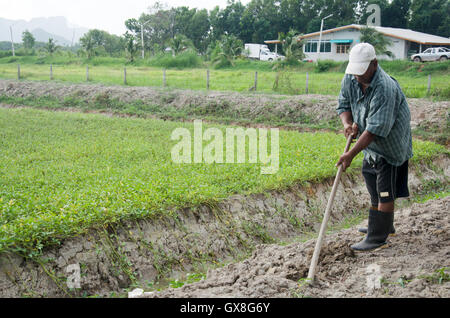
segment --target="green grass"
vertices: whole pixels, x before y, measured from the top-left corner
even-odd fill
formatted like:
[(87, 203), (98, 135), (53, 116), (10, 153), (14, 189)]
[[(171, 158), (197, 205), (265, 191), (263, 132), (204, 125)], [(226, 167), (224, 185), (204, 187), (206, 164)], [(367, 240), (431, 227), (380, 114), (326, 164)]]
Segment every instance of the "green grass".
[[(235, 193), (248, 194), (283, 188), (300, 181), (317, 181), (334, 175), (336, 171), (334, 165), (346, 142), (342, 136), (330, 133), (301, 133), (290, 131), (280, 131), (280, 169), (276, 175), (260, 175), (261, 164), (174, 164), (171, 159), (171, 148), (176, 142), (170, 139), (172, 131), (180, 126), (193, 130), (193, 124), (155, 120), (112, 118), (100, 115), (61, 112), (57, 113), (30, 109), (0, 109), (0, 251), (8, 250), (25, 253), (36, 253), (45, 246), (59, 243), (62, 239), (84, 232), (89, 228), (128, 219), (157, 216), (161, 214), (170, 214), (174, 208), (217, 202)], [(414, 160), (427, 160), (447, 150), (441, 146), (428, 142), (418, 142), (414, 144), (416, 156)], [(360, 157), (354, 161), (353, 169), (358, 169), (362, 163)], [(227, 126), (216, 126), (223, 129)]]
[[(86, 64), (89, 65), (89, 82), (119, 85), (124, 85), (123, 74), (125, 66), (127, 70), (127, 86), (154, 86), (161, 87), (163, 83), (163, 70), (158, 65), (166, 63), (165, 67), (176, 67), (166, 70), (167, 86), (174, 88), (201, 90), (206, 90), (206, 64), (198, 60), (194, 64), (195, 57), (180, 56), (179, 60), (168, 60), (166, 56), (142, 61), (138, 60), (128, 66), (126, 59), (101, 57), (86, 60), (63, 57), (46, 57), (26, 56), (0, 58), (0, 78), (7, 79), (17, 79), (17, 64), (21, 64), (21, 78), (28, 80), (50, 80), (50, 63), (53, 64), (53, 78), (58, 81), (76, 83), (86, 82)], [(324, 68), (311, 63), (303, 63), (298, 67), (287, 72), (291, 88), (283, 84), (275, 93), (273, 87), (277, 73), (271, 69), (273, 64), (259, 61), (238, 60), (233, 68), (210, 71), (210, 90), (246, 92), (254, 85), (255, 71), (258, 71), (258, 91), (266, 93), (303, 94), (306, 90), (306, 72), (309, 72), (309, 94), (319, 94), (338, 95), (346, 63), (330, 63), (324, 62), (319, 65), (326, 65), (324, 72), (319, 71)], [(398, 80), (406, 96), (413, 98), (421, 98), (429, 96), (439, 99), (449, 100), (450, 94), (448, 83), (450, 79), (450, 73), (448, 69), (450, 62), (424, 63), (421, 70), (419, 64), (406, 61), (383, 61), (379, 63), (393, 76)], [(428, 94), (428, 74), (432, 74), (431, 90)], [(182, 65), (188, 63), (192, 68), (176, 69), (177, 65)]]

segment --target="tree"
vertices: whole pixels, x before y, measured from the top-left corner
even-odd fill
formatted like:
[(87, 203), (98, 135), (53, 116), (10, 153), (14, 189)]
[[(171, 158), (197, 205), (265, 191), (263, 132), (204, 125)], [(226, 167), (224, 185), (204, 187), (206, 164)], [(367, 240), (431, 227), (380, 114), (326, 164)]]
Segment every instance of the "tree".
[(403, 28), (407, 28), (409, 20), (410, 10), (411, 4), (411, 0), (393, 0), (388, 6), (385, 11), (383, 17), (382, 16), (383, 25), (388, 27)]
[(127, 57), (130, 62), (133, 62), (135, 57), (138, 50), (138, 48), (135, 42), (135, 40), (134, 36), (127, 31), (125, 34), (126, 48)]
[(115, 35), (112, 35), (105, 31), (100, 30), (96, 29), (92, 29), (83, 36), (80, 40), (81, 45), (89, 59), (94, 56), (107, 54), (112, 55), (121, 52), (125, 46), (124, 39)]
[(35, 39), (33, 35), (27, 30), (22, 33), (22, 39), (24, 48), (28, 51), (28, 50), (32, 50), (35, 44)]
[(175, 56), (189, 48), (194, 46), (191, 40), (186, 37), (187, 36), (180, 34), (178, 34), (173, 37), (175, 38), (170, 39), (168, 43), (172, 51)]
[(281, 49), (285, 56), (285, 60), (280, 60), (275, 63), (273, 69), (278, 71), (274, 82), (273, 89), (277, 91), (280, 89), (289, 93), (298, 93), (298, 90), (293, 87), (289, 72), (286, 71), (288, 66), (298, 65), (300, 61), (304, 58), (303, 45), (303, 41), (298, 41), (299, 37), (298, 32), (294, 30), (290, 30), (290, 31), (286, 33), (280, 32), (277, 39), (281, 42)]
[(245, 9), (242, 16), (240, 26), (242, 30), (242, 38), (245, 39), (245, 42), (262, 43), (264, 40), (277, 38), (278, 32), (282, 31), (283, 24), (281, 19), (279, 1), (273, 0), (252, 0)]
[(54, 38), (49, 38), (49, 39), (45, 46), (45, 49), (49, 54), (51, 57), (53, 54), (59, 48), (56, 45), (56, 44), (53, 39)]
[(300, 41), (298, 41), (299, 36), (297, 31), (291, 30), (285, 34), (281, 32), (279, 34), (278, 39), (281, 43), (281, 47), (282, 51), (285, 56), (285, 60), (280, 63), (287, 65), (292, 65), (297, 63), (302, 60), (305, 56), (303, 50), (303, 43)]
[(221, 41), (216, 41), (216, 44), (211, 55), (211, 59), (214, 66), (217, 68), (229, 66), (234, 66), (236, 58), (240, 56), (242, 52), (244, 46), (242, 40), (238, 39), (235, 35), (223, 35), (220, 40)]
[(445, 37), (450, 37), (450, 4), (448, 0), (413, 0), (411, 7), (411, 20), (409, 24), (409, 27), (414, 30), (426, 33), (439, 35)]
[(236, 2), (232, 0), (228, 2), (226, 7), (222, 10), (217, 6), (210, 12), (211, 34), (211, 40), (214, 41), (219, 40), (223, 34), (232, 35), (242, 39), (241, 33), (242, 34), (243, 29), (241, 25), (241, 22), (245, 7), (240, 1)]
[(386, 48), (393, 43), (381, 33), (376, 30), (375, 28), (371, 27), (365, 27), (360, 30), (361, 36), (360, 41), (364, 43), (368, 43), (372, 45), (375, 49), (377, 55), (385, 55), (390, 57), (394, 56), (392, 52)]
[(187, 31), (189, 31), (184, 35), (193, 41), (192, 42), (196, 49), (203, 53), (205, 52), (209, 42), (208, 39), (209, 32), (211, 28), (208, 12), (205, 8), (204, 10), (200, 10), (196, 11), (191, 20)]
[(208, 37), (211, 26), (210, 23), (208, 12), (206, 9), (200, 10), (195, 9), (190, 9), (187, 7), (181, 7), (174, 9), (175, 14), (174, 25), (174, 33), (176, 34), (183, 35), (190, 39), (197, 50), (203, 53), (205, 52), (207, 47), (210, 40)]
[(158, 51), (164, 51), (165, 45), (169, 39), (173, 38), (175, 34), (175, 9), (169, 9), (164, 5), (157, 1), (153, 6), (148, 9), (148, 13), (143, 13), (138, 20), (134, 19), (128, 19), (125, 23), (128, 30), (138, 38), (141, 39), (141, 25), (144, 25), (143, 29), (143, 33), (145, 49), (150, 50), (153, 54)]
[(90, 34), (89, 33), (89, 32), (82, 37), (80, 39), (81, 46), (86, 53), (87, 54), (87, 58), (89, 59), (94, 56), (95, 52), (95, 44), (94, 40)]

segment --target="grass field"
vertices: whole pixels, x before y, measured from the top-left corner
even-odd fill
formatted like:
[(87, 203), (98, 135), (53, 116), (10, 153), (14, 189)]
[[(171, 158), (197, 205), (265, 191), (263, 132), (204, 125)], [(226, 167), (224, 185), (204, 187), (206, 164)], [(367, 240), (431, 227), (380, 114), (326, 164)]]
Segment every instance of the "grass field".
[[(287, 72), (276, 92), (273, 88), (277, 73), (258, 63), (241, 64), (234, 68), (210, 71), (210, 90), (246, 92), (254, 85), (255, 71), (249, 67), (254, 67), (258, 72), (258, 80), (257, 91), (268, 93), (299, 94), (306, 94), (306, 86), (307, 70), (309, 75), (308, 88), (308, 94), (319, 94), (338, 95), (343, 74), (342, 65), (333, 66), (329, 72), (315, 72), (311, 64)], [(450, 76), (447, 65), (450, 61), (439, 64), (430, 64), (424, 69), (429, 71), (418, 72), (414, 63), (409, 69), (404, 66), (400, 69), (394, 62), (385, 62), (386, 70), (398, 80), (406, 96), (413, 98), (425, 97), (430, 95), (442, 99), (450, 99)], [(206, 68), (192, 68), (188, 69), (167, 69), (166, 74), (166, 83), (168, 87), (199, 90), (206, 90)], [(127, 85), (134, 86), (163, 86), (163, 69), (158, 67), (127, 65)], [(95, 66), (89, 65), (89, 81), (97, 83), (124, 85), (124, 64), (94, 63), (99, 65)], [(53, 64), (53, 79), (59, 81), (77, 83), (86, 82), (86, 66), (74, 63), (69, 64)], [(25, 63), (21, 65), (21, 79), (30, 80), (50, 80), (50, 65)], [(17, 79), (17, 61), (13, 63), (7, 63), (8, 59), (4, 58), (0, 60), (0, 78), (9, 79)], [(430, 94), (427, 93), (428, 83), (428, 75), (432, 73)]]
[[(174, 208), (217, 202), (235, 193), (248, 194), (286, 187), (295, 182), (316, 181), (335, 175), (336, 170), (334, 164), (344, 148), (345, 141), (343, 136), (330, 133), (301, 133), (290, 131), (280, 131), (280, 170), (274, 175), (260, 175), (260, 164), (174, 164), (171, 159), (171, 148), (176, 142), (170, 139), (172, 131), (181, 126), (193, 131), (193, 124), (148, 119), (107, 117), (102, 115), (46, 111), (31, 109), (0, 109), (0, 252), (7, 250), (31, 254), (36, 253), (48, 244), (57, 244), (60, 240), (83, 232), (90, 228), (126, 219), (149, 217), (169, 212)], [(415, 162), (427, 159), (447, 151), (444, 147), (428, 142), (414, 141)], [(361, 164), (361, 157), (357, 157), (351, 169), (358, 169)], [(215, 126), (223, 130), (226, 126)]]

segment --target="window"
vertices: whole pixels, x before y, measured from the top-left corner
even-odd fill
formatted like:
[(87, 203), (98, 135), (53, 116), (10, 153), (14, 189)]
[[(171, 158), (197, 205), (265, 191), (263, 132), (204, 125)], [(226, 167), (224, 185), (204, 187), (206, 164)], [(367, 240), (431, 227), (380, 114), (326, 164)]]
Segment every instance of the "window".
[(341, 54), (348, 54), (350, 50), (350, 44), (336, 44), (336, 53)]
[(331, 51), (331, 42), (329, 41), (322, 41), (321, 44), (320, 52), (330, 53)]
[[(317, 51), (318, 41), (316, 40), (314, 41), (310, 41), (305, 44), (305, 53), (316, 53)], [(329, 41), (321, 41), (320, 50), (320, 52), (325, 53), (330, 53), (331, 51), (331, 42)]]
[(311, 42), (307, 42), (305, 46), (305, 53), (317, 52), (317, 42), (315, 42), (309, 41)]

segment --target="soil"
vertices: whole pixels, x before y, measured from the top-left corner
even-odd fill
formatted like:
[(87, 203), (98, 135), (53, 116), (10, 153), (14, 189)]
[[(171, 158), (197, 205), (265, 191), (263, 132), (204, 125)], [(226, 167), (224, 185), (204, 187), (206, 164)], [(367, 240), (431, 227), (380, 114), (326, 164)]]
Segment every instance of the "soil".
[[(259, 245), (251, 257), (243, 262), (231, 264), (219, 269), (211, 270), (203, 281), (178, 288), (154, 293), (148, 293), (141, 297), (173, 297), (182, 298), (233, 297), (260, 298), (287, 297), (442, 297), (450, 297), (450, 281), (448, 277), (450, 262), (450, 197), (429, 201), (424, 204), (416, 204), (395, 213), (397, 236), (389, 238), (389, 247), (375, 252), (355, 253), (348, 247), (364, 238), (357, 232), (358, 226), (328, 236), (322, 248), (319, 265), (314, 284), (310, 285), (303, 278), (307, 277), (309, 267), (316, 240), (284, 246), (276, 245)], [(438, 272), (447, 266), (447, 278), (440, 282)]]

